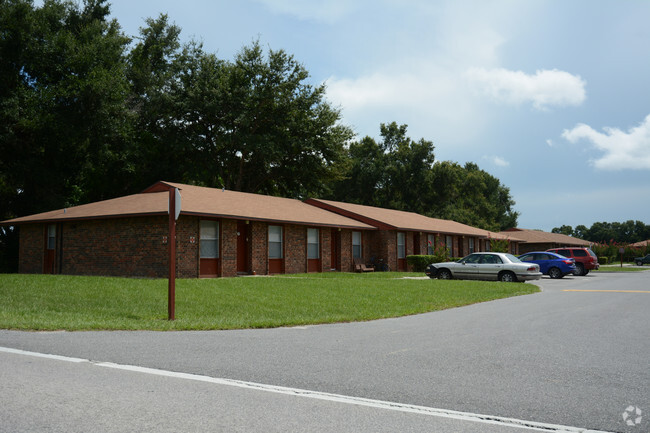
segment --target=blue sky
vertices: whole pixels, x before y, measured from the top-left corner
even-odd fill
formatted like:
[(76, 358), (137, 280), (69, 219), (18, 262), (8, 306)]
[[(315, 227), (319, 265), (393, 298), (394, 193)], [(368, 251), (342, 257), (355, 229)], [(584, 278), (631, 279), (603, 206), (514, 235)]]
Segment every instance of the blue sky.
[(347, 0), (110, 0), (112, 13), (128, 36), (136, 36), (145, 19), (165, 12), (182, 30), (182, 40), (201, 40), (206, 50), (231, 61), (241, 47), (259, 39), (264, 46), (289, 52), (308, 69), (313, 84), (327, 83), (328, 100), (342, 109), (343, 123), (353, 127), (359, 138), (367, 135), (378, 138), (380, 124), (395, 121), (409, 126), (408, 135), (415, 140), (423, 138), (434, 142), (437, 161), (475, 162), (510, 188), (519, 216), (519, 227), (549, 231), (555, 226), (638, 220), (650, 225), (650, 58), (647, 51), (650, 46), (650, 2), (642, 0), (503, 1)]

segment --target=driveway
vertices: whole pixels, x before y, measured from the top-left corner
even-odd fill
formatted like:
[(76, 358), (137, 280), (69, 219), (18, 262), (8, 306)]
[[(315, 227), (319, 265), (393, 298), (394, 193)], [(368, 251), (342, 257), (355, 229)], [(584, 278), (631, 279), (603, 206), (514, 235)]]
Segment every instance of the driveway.
[[(0, 346), (9, 348), (216, 378), (233, 379), (252, 383), (432, 408), (598, 430), (646, 432), (650, 430), (650, 344), (650, 272), (634, 273), (592, 273), (584, 277), (566, 277), (560, 280), (541, 279), (542, 293), (408, 317), (370, 322), (261, 330), (198, 332), (77, 332), (32, 333), (0, 331)], [(628, 426), (622, 414), (630, 407), (645, 412), (638, 425)], [(258, 414), (282, 405), (272, 398), (267, 405), (251, 408)], [(408, 431), (410, 417), (398, 416), (402, 431)], [(6, 406), (15, 396), (3, 392), (0, 403)], [(428, 431), (466, 431), (455, 425)], [(468, 431), (487, 431), (494, 426), (471, 426)], [(15, 360), (1, 361), (20, 372)], [(329, 419), (321, 407), (313, 410)], [(11, 380), (5, 370), (2, 381)], [(2, 359), (21, 356), (5, 354)], [(190, 399), (191, 391), (180, 395)]]

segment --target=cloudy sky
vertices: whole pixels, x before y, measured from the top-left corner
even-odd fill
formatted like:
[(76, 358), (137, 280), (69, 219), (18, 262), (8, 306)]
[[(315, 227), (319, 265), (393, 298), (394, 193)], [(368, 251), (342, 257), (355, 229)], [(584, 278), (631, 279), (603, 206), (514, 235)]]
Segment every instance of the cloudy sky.
[(548, 230), (559, 226), (635, 220), (650, 224), (650, 30), (650, 2), (642, 0), (456, 1), (396, 0), (110, 0), (112, 13), (128, 36), (136, 36), (145, 19), (165, 12), (182, 30), (182, 38), (201, 40), (206, 50), (231, 61), (240, 49), (258, 38), (264, 46), (292, 53), (310, 72), (314, 84), (326, 82), (328, 99), (342, 110), (344, 124), (351, 125), (360, 138), (367, 135), (378, 138), (380, 124), (394, 121), (407, 125), (410, 138), (434, 141), (436, 160), (471, 161), (501, 180), (511, 191), (522, 228)]

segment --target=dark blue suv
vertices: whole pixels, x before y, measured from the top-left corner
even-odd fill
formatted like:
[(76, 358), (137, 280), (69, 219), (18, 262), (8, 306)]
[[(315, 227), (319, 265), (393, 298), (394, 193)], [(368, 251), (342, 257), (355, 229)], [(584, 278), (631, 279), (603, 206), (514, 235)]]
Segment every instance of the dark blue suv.
[(568, 274), (573, 274), (576, 270), (575, 260), (572, 258), (568, 258), (558, 254), (550, 252), (530, 252), (519, 256), (519, 259), (524, 262), (528, 262), (538, 264), (542, 273), (549, 276), (554, 279), (561, 278)]

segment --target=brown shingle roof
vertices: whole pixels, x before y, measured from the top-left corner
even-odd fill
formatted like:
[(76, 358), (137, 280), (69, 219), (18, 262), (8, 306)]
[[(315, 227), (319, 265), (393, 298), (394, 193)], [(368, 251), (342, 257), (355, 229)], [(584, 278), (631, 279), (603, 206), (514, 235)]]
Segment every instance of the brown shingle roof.
[(315, 199), (307, 199), (306, 203), (348, 216), (383, 229), (405, 230), (481, 237), (481, 238), (508, 239), (516, 241), (515, 236), (491, 232), (453, 221), (433, 218), (410, 212), (327, 200)]
[(159, 182), (142, 193), (88, 204), (14, 219), (2, 222), (3, 225), (51, 221), (60, 221), (82, 219), (97, 219), (128, 216), (163, 215), (168, 213), (168, 192), (163, 190), (170, 186), (179, 188), (182, 201), (181, 214), (253, 220), (259, 220), (283, 223), (363, 229), (374, 229), (374, 227), (352, 219), (308, 205), (298, 200), (254, 194), (165, 182)]
[(558, 233), (552, 233), (535, 230), (515, 228), (500, 232), (502, 235), (506, 235), (510, 234), (518, 238), (523, 240), (523, 243), (552, 243), (567, 246), (588, 246), (592, 243), (588, 241)]

